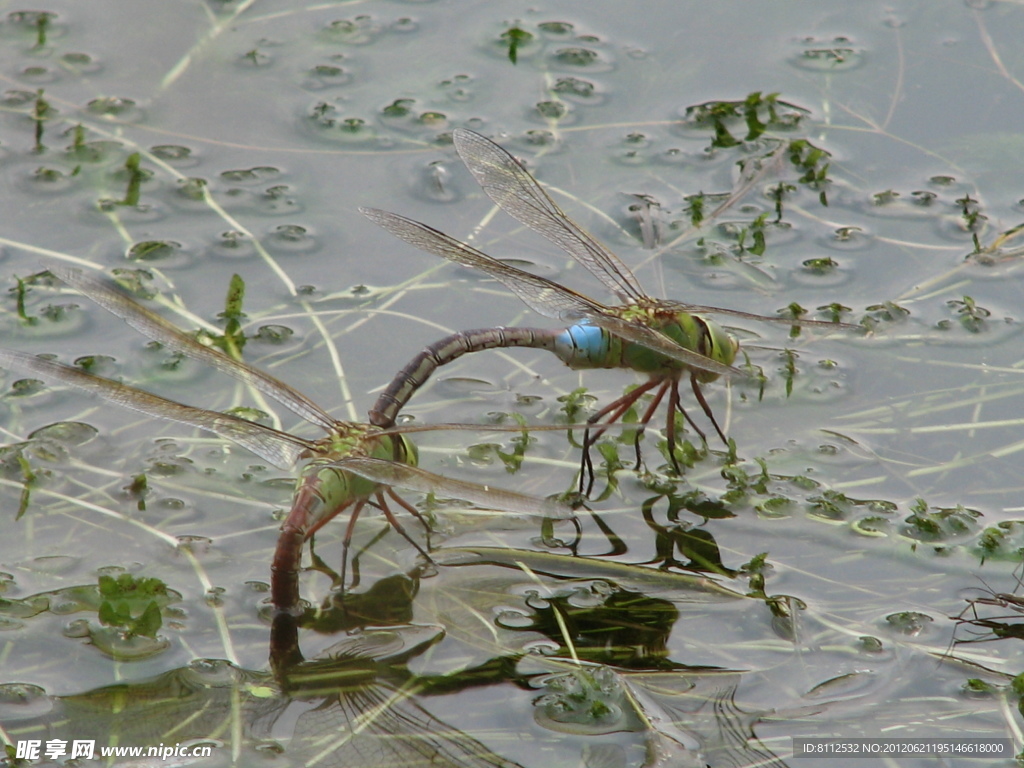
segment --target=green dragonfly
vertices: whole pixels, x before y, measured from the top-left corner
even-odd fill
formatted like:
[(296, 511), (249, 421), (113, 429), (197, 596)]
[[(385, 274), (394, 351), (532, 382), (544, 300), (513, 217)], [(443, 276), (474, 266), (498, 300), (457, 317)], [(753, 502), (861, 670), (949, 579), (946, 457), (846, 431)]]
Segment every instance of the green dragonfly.
[[(498, 510), (562, 519), (572, 516), (567, 507), (552, 501), (438, 476), (416, 466), (418, 453), (402, 432), (426, 431), (432, 427), (382, 429), (373, 425), (337, 420), (297, 390), (264, 372), (205, 345), (107, 283), (72, 268), (49, 266), (48, 271), (120, 318), (136, 330), (174, 352), (190, 357), (237, 379), (268, 396), (327, 433), (324, 438), (309, 440), (227, 414), (193, 407), (44, 358), (22, 352), (0, 349), (0, 367), (41, 375), (80, 388), (120, 406), (155, 417), (207, 430), (238, 444), (280, 469), (289, 469), (301, 461), (307, 461), (297, 481), (292, 507), (284, 522), (272, 565), (272, 600), (277, 611), (295, 612), (298, 608), (298, 572), (304, 542), (335, 516), (352, 508), (343, 541), (342, 578), (356, 518), (368, 503), (376, 503), (390, 524), (429, 561), (429, 555), (406, 531), (387, 505), (389, 498), (424, 522), (416, 509), (399, 497), (389, 486), (453, 497)], [(437, 429), (475, 428), (467, 425), (439, 425)]]
[(667, 439), (674, 468), (679, 471), (674, 451), (677, 410), (706, 442), (705, 435), (681, 406), (679, 381), (687, 375), (695, 398), (724, 443), (729, 444), (700, 388), (721, 376), (742, 376), (746, 374), (732, 365), (738, 351), (737, 339), (700, 313), (717, 313), (761, 321), (835, 328), (859, 328), (849, 324), (762, 316), (740, 311), (652, 298), (643, 290), (633, 273), (619, 258), (570, 219), (511, 154), (490, 140), (467, 129), (455, 129), (452, 135), (457, 152), (483, 190), (499, 208), (566, 251), (619, 299), (621, 305), (607, 306), (555, 282), (505, 264), (429, 226), (394, 213), (372, 208), (359, 209), (371, 220), (407, 243), (456, 263), (483, 271), (503, 284), (541, 315), (575, 323), (567, 329), (497, 328), (457, 333), (425, 349), (397, 376), (371, 411), (371, 423), (386, 424), (386, 414), (396, 412), (438, 367), (469, 352), (498, 347), (522, 346), (550, 350), (573, 369), (598, 368), (629, 368), (648, 375), (648, 381), (601, 409), (587, 423), (603, 427), (585, 433), (580, 488), (588, 471), (592, 487), (594, 477), (588, 450), (611, 422), (618, 420), (644, 394), (655, 389), (653, 400), (642, 415), (637, 436), (638, 465), (640, 434), (667, 393), (668, 399)]

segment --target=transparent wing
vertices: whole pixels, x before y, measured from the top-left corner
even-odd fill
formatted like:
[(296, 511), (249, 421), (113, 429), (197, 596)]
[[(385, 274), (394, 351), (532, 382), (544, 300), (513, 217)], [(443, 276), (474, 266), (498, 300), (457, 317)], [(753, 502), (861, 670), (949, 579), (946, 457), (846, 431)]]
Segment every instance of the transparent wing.
[(380, 226), (411, 245), (465, 266), (478, 269), (500, 281), (535, 311), (545, 316), (576, 322), (584, 320), (630, 341), (647, 347), (666, 356), (695, 368), (723, 375), (742, 375), (741, 371), (684, 348), (664, 335), (638, 322), (627, 321), (617, 316), (615, 310), (554, 282), (507, 265), (429, 226), (393, 213), (371, 208), (360, 208), (361, 212)]
[[(457, 151), (477, 181), (492, 200), (508, 214), (561, 247), (599, 279), (625, 303), (643, 303), (650, 300), (629, 268), (613, 253), (583, 230), (564, 213), (514, 157), (497, 144), (474, 132), (459, 128), (452, 132)], [(701, 305), (658, 301), (659, 305), (675, 308), (679, 311), (727, 314), (744, 318), (792, 325), (855, 329), (855, 325), (808, 320), (790, 320)], [(730, 204), (739, 196), (739, 192), (730, 198)]]
[(630, 269), (613, 253), (587, 233), (568, 217), (515, 158), (500, 146), (479, 134), (458, 127), (453, 132), (454, 143), (461, 158), (485, 192), (502, 210), (560, 247), (587, 269), (624, 303), (643, 300), (647, 296)]
[(533, 515), (556, 519), (570, 519), (574, 514), (569, 507), (557, 502), (501, 489), (444, 477), (410, 465), (369, 457), (350, 457), (338, 460), (335, 465), (352, 473), (378, 483), (397, 486), (425, 493), (435, 493), (461, 499), (485, 508), (521, 514)]
[(681, 302), (659, 300), (658, 304), (668, 309), (680, 312), (712, 314), (723, 314), (757, 321), (794, 326), (792, 325), (815, 327), (832, 329), (863, 330), (862, 326), (848, 323), (768, 316), (736, 310), (710, 306), (692, 304)]
[(420, 249), (465, 266), (481, 270), (501, 282), (536, 312), (547, 317), (562, 319), (568, 313), (584, 314), (603, 311), (605, 307), (599, 303), (554, 282), (507, 265), (429, 226), (397, 214), (377, 209), (361, 207), (360, 212), (397, 237)]
[(332, 430), (337, 421), (307, 397), (283, 382), (245, 363), (229, 357), (216, 348), (205, 346), (160, 316), (144, 307), (108, 283), (88, 276), (79, 270), (59, 265), (47, 265), (47, 270), (149, 338), (159, 342), (171, 350), (195, 359), (239, 380), (276, 400), (297, 415), (327, 430)]
[(16, 351), (0, 349), (0, 367), (43, 376), (54, 379), (94, 394), (114, 404), (154, 417), (177, 422), (209, 431), (234, 442), (281, 469), (290, 469), (299, 459), (301, 454), (311, 446), (307, 441), (252, 422), (222, 413), (191, 407), (111, 380), (96, 376), (58, 362)]
[[(318, 765), (324, 768), (511, 768), (521, 768), (520, 764), (505, 759), (472, 736), (436, 716), (419, 702), (414, 686), (395, 687), (385, 679), (373, 678), (369, 661), (357, 658), (332, 663), (340, 672), (322, 668), (324, 664), (315, 662), (296, 669), (296, 676), (303, 680), (330, 680), (337, 691), (329, 696), (303, 696), (289, 712), (296, 720), (291, 728), (289, 750), (299, 764)], [(283, 732), (284, 722), (275, 730)]]

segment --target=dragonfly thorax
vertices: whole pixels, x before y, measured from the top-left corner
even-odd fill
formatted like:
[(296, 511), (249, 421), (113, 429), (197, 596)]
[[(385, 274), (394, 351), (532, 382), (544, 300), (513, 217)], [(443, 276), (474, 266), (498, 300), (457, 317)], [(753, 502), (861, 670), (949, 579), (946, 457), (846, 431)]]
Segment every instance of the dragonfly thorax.
[(338, 422), (331, 434), (316, 441), (304, 457), (313, 459), (315, 463), (329, 463), (347, 457), (370, 457), (416, 465), (418, 456), (415, 446), (402, 435), (382, 434), (380, 428), (365, 424)]

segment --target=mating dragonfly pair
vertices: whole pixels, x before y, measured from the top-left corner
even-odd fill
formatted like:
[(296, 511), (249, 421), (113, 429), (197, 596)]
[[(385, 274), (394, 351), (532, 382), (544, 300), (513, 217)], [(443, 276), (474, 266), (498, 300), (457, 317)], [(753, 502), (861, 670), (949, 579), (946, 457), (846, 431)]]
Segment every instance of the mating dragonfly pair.
[(325, 438), (309, 440), (228, 414), (192, 407), (46, 358), (0, 348), (0, 367), (41, 375), (80, 388), (115, 404), (151, 416), (210, 431), (240, 445), (279, 469), (290, 469), (301, 461), (306, 461), (296, 485), (291, 509), (282, 526), (272, 565), (272, 602), (277, 610), (292, 613), (299, 612), (298, 573), (304, 542), (339, 513), (352, 508), (343, 542), (342, 579), (356, 518), (369, 502), (381, 509), (389, 523), (429, 561), (429, 555), (405, 530), (388, 506), (388, 498), (422, 520), (416, 508), (404, 501), (390, 486), (457, 498), (496, 510), (560, 519), (573, 516), (567, 506), (556, 502), (439, 476), (416, 467), (418, 454), (405, 434), (433, 429), (461, 429), (463, 424), (383, 429), (373, 425), (337, 420), (302, 393), (266, 373), (201, 342), (127, 296), (111, 284), (64, 266), (47, 266), (48, 271), (171, 352), (193, 358), (239, 380), (251, 388), (269, 396), (305, 420), (325, 430)]
[(272, 601), (279, 612), (292, 613), (299, 611), (298, 574), (304, 542), (337, 514), (352, 509), (343, 542), (342, 579), (355, 521), (367, 503), (380, 508), (392, 526), (429, 559), (429, 555), (405, 530), (389, 508), (388, 498), (418, 517), (418, 511), (390, 489), (391, 485), (452, 496), (496, 509), (563, 519), (572, 515), (563, 504), (436, 476), (417, 467), (415, 449), (404, 434), (434, 428), (456, 428), (460, 425), (396, 428), (397, 412), (438, 367), (469, 352), (503, 346), (546, 348), (573, 368), (629, 368), (647, 374), (650, 380), (592, 416), (585, 436), (581, 477), (590, 470), (589, 449), (608, 424), (619, 419), (646, 391), (657, 390), (640, 423), (643, 428), (667, 393), (670, 455), (675, 442), (675, 413), (680, 411), (704, 437), (680, 405), (679, 382), (687, 376), (699, 404), (724, 441), (724, 436), (701, 392), (701, 385), (722, 375), (743, 375), (732, 364), (739, 344), (718, 325), (700, 316), (699, 312), (721, 312), (753, 319), (838, 327), (844, 324), (767, 318), (747, 313), (653, 299), (646, 295), (626, 265), (571, 221), (509, 153), (471, 130), (456, 130), (453, 135), (458, 152), (485, 191), (502, 209), (565, 249), (619, 297), (623, 305), (608, 307), (556, 283), (509, 266), (419, 222), (377, 209), (361, 209), (365, 215), (407, 242), (461, 264), (480, 269), (503, 282), (537, 312), (575, 323), (566, 330), (503, 328), (458, 333), (422, 351), (392, 382), (370, 412), (370, 425), (336, 420), (299, 391), (259, 370), (203, 344), (109, 285), (71, 268), (52, 266), (50, 272), (168, 349), (207, 364), (265, 394), (328, 434), (319, 440), (308, 440), (230, 415), (191, 407), (47, 359), (0, 349), (0, 366), (53, 378), (149, 416), (171, 420), (210, 431), (239, 444), (275, 466), (285, 469), (307, 460), (297, 483), (292, 507), (282, 527), (272, 566)]

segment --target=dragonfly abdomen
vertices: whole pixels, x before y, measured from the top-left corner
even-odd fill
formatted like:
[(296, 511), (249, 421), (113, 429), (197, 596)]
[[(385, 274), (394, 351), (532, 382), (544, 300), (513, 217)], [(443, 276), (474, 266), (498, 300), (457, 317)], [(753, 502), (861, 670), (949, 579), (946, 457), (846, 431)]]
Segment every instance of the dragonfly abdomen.
[(621, 341), (599, 327), (584, 323), (580, 323), (563, 330), (556, 335), (554, 352), (568, 367), (575, 369), (598, 368), (614, 368), (621, 367)]
[[(304, 542), (311, 534), (313, 530), (342, 509), (356, 500), (350, 480), (355, 479), (346, 473), (324, 465), (326, 459), (315, 459), (305, 468), (298, 482), (290, 511), (282, 527), (271, 568), (272, 602), (277, 610), (297, 614), (300, 610), (298, 602), (298, 574)], [(367, 493), (372, 492), (374, 486), (366, 481), (370, 487)]]
[(384, 428), (393, 426), (397, 414), (419, 388), (427, 381), (437, 368), (451, 362), (468, 353), (497, 348), (522, 347), (544, 349), (558, 354), (556, 338), (559, 332), (545, 329), (499, 327), (457, 332), (425, 348), (402, 369), (385, 391), (381, 393), (369, 414), (370, 423)]

